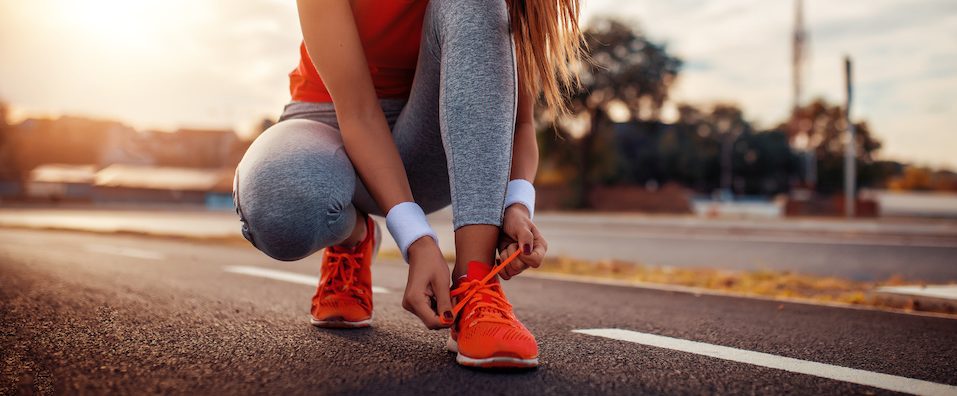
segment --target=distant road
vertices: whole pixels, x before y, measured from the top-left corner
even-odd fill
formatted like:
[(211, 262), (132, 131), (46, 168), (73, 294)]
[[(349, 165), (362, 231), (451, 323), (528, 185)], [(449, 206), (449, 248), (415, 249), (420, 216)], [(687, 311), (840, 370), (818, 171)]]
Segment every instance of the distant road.
[(459, 368), (444, 347), (447, 331), (429, 332), (399, 306), (407, 266), (391, 260), (374, 264), (375, 327), (365, 330), (319, 330), (307, 324), (308, 308), (320, 257), (289, 263), (273, 261), (249, 247), (152, 238), (0, 229), (0, 394), (31, 393), (292, 394), (768, 394), (887, 394), (895, 392), (957, 395), (957, 320), (856, 309), (839, 308), (520, 277), (503, 284), (519, 316), (536, 335), (541, 347), (541, 368), (522, 373), (492, 373)]
[[(726, 220), (704, 219), (687, 216), (648, 216), (644, 215), (541, 213), (535, 219), (549, 243), (550, 254), (587, 259), (616, 259), (662, 266), (783, 270), (864, 280), (882, 280), (898, 274), (908, 279), (935, 282), (957, 281), (957, 220), (859, 220), (849, 221), (826, 219), (769, 220)], [(0, 226), (46, 227), (106, 231), (132, 231), (156, 234), (240, 239), (238, 218), (230, 212), (163, 210), (26, 209), (0, 208)], [(450, 212), (442, 211), (430, 217), (445, 251), (451, 251), (453, 244)]]

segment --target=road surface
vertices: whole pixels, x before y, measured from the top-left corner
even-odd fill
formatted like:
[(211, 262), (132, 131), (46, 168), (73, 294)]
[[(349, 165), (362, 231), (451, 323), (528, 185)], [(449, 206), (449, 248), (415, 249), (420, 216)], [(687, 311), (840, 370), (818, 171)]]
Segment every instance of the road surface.
[[(910, 280), (944, 283), (957, 280), (957, 220), (857, 220), (851, 221), (819, 219), (759, 220), (731, 220), (703, 219), (685, 216), (657, 216), (618, 214), (569, 214), (544, 212), (536, 215), (536, 223), (549, 242), (550, 255), (594, 260), (616, 259), (658, 266), (701, 267), (732, 269), (769, 269), (863, 280), (882, 280), (898, 275)], [(154, 234), (240, 239), (238, 217), (230, 212), (167, 210), (121, 210), (0, 208), (0, 226), (42, 227), (105, 231), (129, 231)], [(453, 242), (450, 211), (444, 210), (430, 216), (430, 221), (438, 234), (444, 252), (452, 252)], [(394, 245), (386, 234), (386, 248)]]
[(0, 229), (0, 394), (36, 391), (45, 393), (320, 394), (387, 393), (392, 394), (701, 394), (718, 393), (803, 394), (894, 393), (957, 394), (957, 320), (953, 319), (718, 296), (711, 296), (520, 277), (504, 285), (518, 315), (537, 336), (542, 350), (540, 369), (516, 373), (491, 373), (458, 367), (444, 349), (445, 331), (427, 331), (399, 305), (406, 272), (402, 263), (382, 261), (374, 265), (375, 327), (365, 330), (322, 330), (307, 324), (308, 307), (319, 262), (318, 256), (291, 263), (276, 262), (247, 247), (137, 237)]

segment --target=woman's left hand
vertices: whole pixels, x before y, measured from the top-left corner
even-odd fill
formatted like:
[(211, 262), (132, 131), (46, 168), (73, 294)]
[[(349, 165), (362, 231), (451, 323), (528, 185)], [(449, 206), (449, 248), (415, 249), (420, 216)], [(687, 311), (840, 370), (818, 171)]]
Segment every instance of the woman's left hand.
[(547, 243), (531, 219), (527, 208), (519, 203), (506, 207), (502, 229), (502, 234), (499, 239), (499, 260), (504, 260), (517, 250), (522, 249), (522, 253), (504, 269), (500, 272), (500, 276), (506, 280), (519, 274), (529, 267), (538, 268), (541, 264), (547, 251)]

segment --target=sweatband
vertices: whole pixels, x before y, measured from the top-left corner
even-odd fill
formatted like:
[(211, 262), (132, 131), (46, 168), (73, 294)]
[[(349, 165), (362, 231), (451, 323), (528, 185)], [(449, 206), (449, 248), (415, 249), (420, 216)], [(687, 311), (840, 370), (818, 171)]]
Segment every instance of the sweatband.
[(386, 219), (387, 228), (398, 246), (401, 252), (403, 258), (408, 264), (408, 250), (412, 243), (425, 236), (430, 236), (438, 244), (438, 238), (428, 223), (422, 208), (417, 204), (413, 202), (402, 202), (391, 208), (387, 214)]
[(532, 183), (523, 179), (515, 179), (508, 182), (507, 187), (504, 207), (507, 208), (516, 203), (524, 205), (528, 210), (531, 219), (534, 217), (535, 196), (535, 189)]

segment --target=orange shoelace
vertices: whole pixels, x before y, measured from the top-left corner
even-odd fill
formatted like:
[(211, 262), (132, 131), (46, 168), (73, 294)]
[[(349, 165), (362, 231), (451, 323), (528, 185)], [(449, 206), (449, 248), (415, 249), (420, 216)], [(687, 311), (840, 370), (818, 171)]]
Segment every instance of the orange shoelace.
[(496, 266), (482, 279), (477, 281), (473, 280), (464, 282), (451, 292), (451, 298), (464, 295), (452, 309), (453, 317), (457, 318), (462, 309), (476, 298), (482, 298), (474, 304), (474, 311), (482, 315), (476, 321), (493, 321), (512, 325), (511, 305), (504, 297), (499, 284), (489, 284), (488, 282), (500, 272), (511, 262), (517, 258), (522, 251), (518, 250)]
[(367, 297), (365, 292), (356, 282), (356, 272), (361, 266), (360, 260), (364, 257), (362, 253), (341, 252), (335, 252), (331, 250), (326, 253), (329, 261), (326, 267), (328, 272), (323, 275), (323, 283), (327, 285), (337, 294), (349, 293), (350, 295), (358, 297), (365, 305)]

